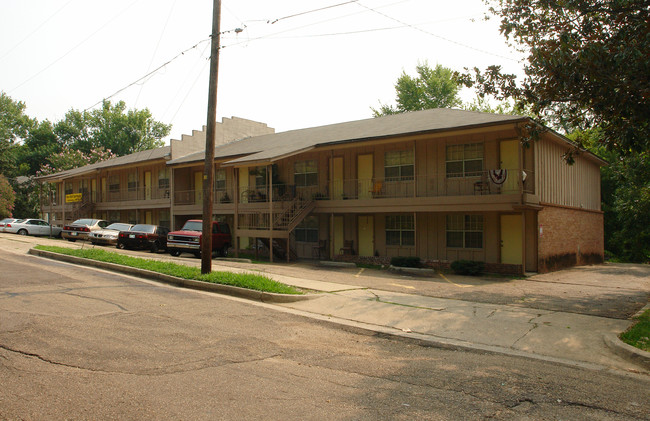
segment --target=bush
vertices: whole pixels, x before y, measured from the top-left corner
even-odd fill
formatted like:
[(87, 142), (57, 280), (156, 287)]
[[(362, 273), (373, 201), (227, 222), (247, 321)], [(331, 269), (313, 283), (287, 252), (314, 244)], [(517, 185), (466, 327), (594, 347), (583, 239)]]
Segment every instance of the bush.
[(485, 267), (485, 263), (481, 261), (459, 260), (452, 262), (450, 266), (454, 273), (461, 275), (466, 275), (475, 276), (479, 275), (484, 272)]
[(421, 265), (421, 258), (414, 256), (400, 256), (391, 258), (391, 265), (398, 267), (406, 267), (419, 268)]

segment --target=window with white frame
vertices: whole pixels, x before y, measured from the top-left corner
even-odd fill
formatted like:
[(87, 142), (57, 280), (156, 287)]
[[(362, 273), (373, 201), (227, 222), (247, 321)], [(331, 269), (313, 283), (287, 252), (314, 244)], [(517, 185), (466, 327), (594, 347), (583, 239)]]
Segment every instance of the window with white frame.
[(391, 246), (415, 246), (415, 232), (414, 215), (390, 215), (386, 217), (386, 225), (385, 229), (386, 235), (386, 245)]
[(414, 158), (412, 150), (406, 150), (402, 151), (391, 151), (385, 153), (384, 171), (386, 180), (391, 181), (412, 180), (414, 175)]
[(484, 156), (482, 143), (471, 143), (473, 144), (447, 145), (446, 150), (446, 174), (447, 178), (462, 177), (480, 176), (483, 169), (483, 158)]
[(318, 231), (318, 218), (315, 216), (308, 216), (294, 229), (296, 242), (302, 242), (317, 243), (319, 238)]
[(317, 186), (318, 182), (317, 164), (317, 160), (309, 160), (303, 161), (295, 162), (294, 167), (294, 182), (296, 186), (301, 187)]
[(483, 236), (484, 224), (483, 215), (476, 215), (454, 214), (452, 215), (447, 215), (446, 222), (446, 239), (447, 247), (452, 248), (483, 248)]

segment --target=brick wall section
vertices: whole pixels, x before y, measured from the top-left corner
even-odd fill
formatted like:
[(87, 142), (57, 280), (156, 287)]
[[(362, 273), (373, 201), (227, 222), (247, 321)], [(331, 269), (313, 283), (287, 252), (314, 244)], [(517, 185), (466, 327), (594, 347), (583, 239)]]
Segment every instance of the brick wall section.
[(604, 219), (602, 213), (578, 209), (548, 206), (538, 213), (538, 222), (543, 230), (539, 237), (538, 258), (538, 272), (547, 272), (571, 266), (598, 263), (602, 263), (604, 259)]

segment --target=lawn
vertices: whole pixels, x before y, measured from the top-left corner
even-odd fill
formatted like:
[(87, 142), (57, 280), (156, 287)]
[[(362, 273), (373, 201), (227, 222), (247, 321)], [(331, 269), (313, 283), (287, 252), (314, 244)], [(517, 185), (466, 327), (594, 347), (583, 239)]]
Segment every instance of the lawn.
[(288, 285), (280, 283), (265, 276), (254, 274), (240, 274), (228, 272), (212, 272), (208, 274), (202, 275), (199, 268), (168, 262), (139, 258), (99, 249), (72, 249), (63, 247), (38, 245), (36, 249), (105, 262), (157, 272), (181, 278), (234, 286), (265, 292), (288, 294), (302, 294), (302, 292)]
[(647, 310), (636, 318), (637, 322), (625, 332), (620, 335), (620, 337), (623, 341), (644, 351), (650, 351), (650, 310)]

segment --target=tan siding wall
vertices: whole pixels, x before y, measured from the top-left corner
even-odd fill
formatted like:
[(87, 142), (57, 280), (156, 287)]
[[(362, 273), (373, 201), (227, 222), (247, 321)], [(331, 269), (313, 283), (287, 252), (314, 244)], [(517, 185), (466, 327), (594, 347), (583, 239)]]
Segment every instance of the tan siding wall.
[(573, 165), (566, 164), (562, 155), (568, 151), (568, 146), (562, 146), (545, 138), (535, 143), (536, 151), (536, 177), (539, 197), (541, 202), (600, 211), (600, 169), (598, 165), (578, 155)]

